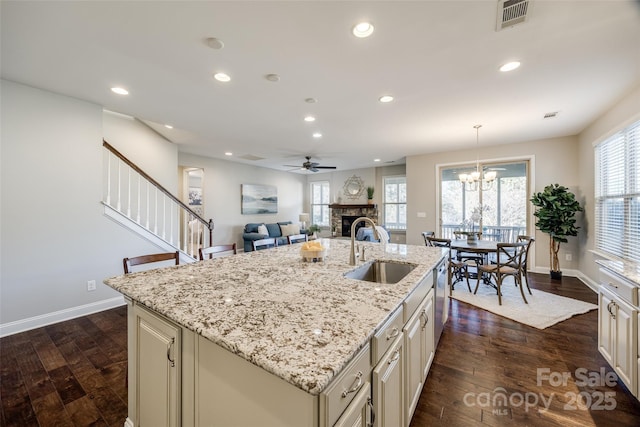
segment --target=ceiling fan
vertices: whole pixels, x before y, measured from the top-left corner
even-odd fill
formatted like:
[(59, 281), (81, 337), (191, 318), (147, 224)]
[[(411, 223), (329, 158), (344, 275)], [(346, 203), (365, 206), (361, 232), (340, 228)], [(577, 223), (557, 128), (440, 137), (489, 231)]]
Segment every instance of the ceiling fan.
[(311, 157), (309, 156), (305, 156), (306, 160), (301, 166), (295, 165), (285, 165), (283, 166), (297, 168), (314, 172), (318, 172), (321, 169), (336, 169), (336, 166), (320, 166), (319, 163), (315, 162), (311, 162)]

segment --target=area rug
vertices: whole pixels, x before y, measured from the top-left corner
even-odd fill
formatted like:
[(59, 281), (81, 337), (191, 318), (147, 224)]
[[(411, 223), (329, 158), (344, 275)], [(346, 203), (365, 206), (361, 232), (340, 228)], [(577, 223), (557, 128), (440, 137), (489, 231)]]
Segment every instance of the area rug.
[[(597, 305), (532, 289), (533, 295), (529, 295), (525, 285), (525, 295), (529, 304), (524, 303), (519, 290), (512, 281), (506, 282), (501, 286), (502, 294), (502, 305), (498, 305), (498, 297), (495, 289), (485, 284), (481, 283), (476, 295), (469, 292), (464, 282), (458, 282), (453, 292), (452, 298), (475, 306), (493, 313), (539, 329), (544, 329), (578, 314), (582, 314), (598, 308)], [(471, 289), (475, 289), (475, 280), (471, 280)]]

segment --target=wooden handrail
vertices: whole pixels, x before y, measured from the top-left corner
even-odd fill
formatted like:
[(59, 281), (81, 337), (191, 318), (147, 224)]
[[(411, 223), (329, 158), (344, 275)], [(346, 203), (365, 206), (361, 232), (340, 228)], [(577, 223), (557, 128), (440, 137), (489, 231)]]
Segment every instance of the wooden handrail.
[(213, 242), (212, 236), (212, 232), (214, 228), (214, 224), (212, 218), (207, 221), (201, 217), (184, 203), (176, 197), (159, 183), (151, 177), (112, 146), (105, 140), (103, 138), (103, 146), (143, 177), (157, 188), (169, 198), (184, 209), (196, 219), (205, 225), (209, 230), (209, 242)]

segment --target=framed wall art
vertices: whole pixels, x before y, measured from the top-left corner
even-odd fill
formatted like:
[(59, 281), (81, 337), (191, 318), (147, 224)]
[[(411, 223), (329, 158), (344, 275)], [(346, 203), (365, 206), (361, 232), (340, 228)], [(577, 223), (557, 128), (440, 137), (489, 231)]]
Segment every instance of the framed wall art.
[(277, 187), (269, 185), (247, 184), (241, 184), (241, 214), (272, 214), (278, 212), (277, 205)]

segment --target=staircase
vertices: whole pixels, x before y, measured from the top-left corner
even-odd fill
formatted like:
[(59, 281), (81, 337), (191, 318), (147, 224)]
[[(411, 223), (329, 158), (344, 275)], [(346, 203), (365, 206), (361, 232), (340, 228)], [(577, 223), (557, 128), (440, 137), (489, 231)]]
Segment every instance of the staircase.
[(198, 259), (198, 248), (212, 246), (212, 234), (214, 226), (212, 219), (205, 220), (109, 144), (103, 140), (105, 173), (103, 202), (105, 215), (157, 245), (163, 251), (180, 251), (180, 263), (193, 262)]

